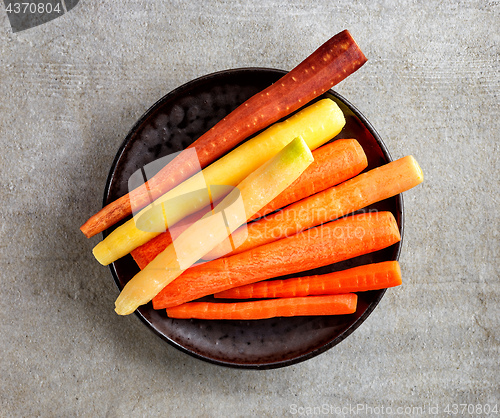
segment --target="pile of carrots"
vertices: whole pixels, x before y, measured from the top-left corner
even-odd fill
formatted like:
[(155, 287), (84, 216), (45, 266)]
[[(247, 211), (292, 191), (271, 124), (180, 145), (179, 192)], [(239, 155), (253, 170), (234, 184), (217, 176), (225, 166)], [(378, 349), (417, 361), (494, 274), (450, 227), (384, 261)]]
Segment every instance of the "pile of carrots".
[[(356, 312), (358, 292), (394, 287), (401, 284), (401, 270), (397, 260), (371, 264), (328, 274), (300, 277), (283, 280), (269, 280), (283, 275), (300, 273), (386, 248), (401, 240), (398, 226), (391, 212), (373, 212), (349, 215), (372, 204), (399, 194), (421, 183), (424, 176), (415, 158), (408, 156), (366, 172), (367, 160), (363, 149), (355, 139), (340, 139), (321, 146), (313, 151), (314, 162), (285, 190), (250, 218), (248, 225), (237, 230), (203, 257), (203, 261), (187, 269), (152, 298), (154, 309), (166, 309), (168, 317), (176, 318), (225, 319), (261, 319), (281, 316), (350, 314)], [(298, 109), (323, 93), (363, 65), (366, 59), (348, 32), (344, 31), (331, 39), (279, 81), (247, 101), (194, 143), (202, 167), (211, 164), (244, 139)], [(151, 195), (156, 199), (195, 173), (182, 153), (144, 185), (134, 191), (134, 206), (150, 204)], [(211, 205), (184, 218), (171, 229), (157, 235), (130, 253), (143, 271), (156, 257), (172, 244), (172, 235), (177, 236), (210, 211)], [(80, 229), (88, 238), (99, 233), (132, 213), (129, 195), (125, 195), (90, 218)], [(212, 294), (219, 302), (195, 302), (199, 298)], [(227, 253), (228, 244), (232, 251)]]

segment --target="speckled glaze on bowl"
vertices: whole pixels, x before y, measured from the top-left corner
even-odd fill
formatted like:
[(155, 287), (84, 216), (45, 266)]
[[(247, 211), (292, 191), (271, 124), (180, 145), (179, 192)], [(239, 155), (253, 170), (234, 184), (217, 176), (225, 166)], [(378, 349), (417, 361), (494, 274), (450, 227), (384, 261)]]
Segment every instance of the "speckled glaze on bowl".
[[(358, 293), (357, 313), (340, 316), (277, 318), (254, 321), (227, 321), (181, 320), (168, 318), (164, 310), (155, 311), (150, 303), (139, 308), (136, 313), (145, 324), (163, 339), (175, 347), (197, 358), (220, 365), (251, 369), (268, 369), (286, 366), (306, 360), (319, 354), (338, 344), (354, 331), (370, 314), (384, 295), (385, 290)], [(131, 130), (117, 153), (109, 174), (104, 196), (104, 206), (127, 192), (128, 180), (131, 174), (153, 160), (185, 148), (226, 115), (251, 96), (278, 80), (285, 72), (280, 70), (257, 68), (245, 68), (229, 70), (207, 75), (187, 83), (163, 97), (145, 113)], [(369, 161), (368, 170), (391, 161), (389, 153), (379, 136), (369, 122), (345, 99), (331, 90), (323, 95), (336, 101), (346, 116), (346, 126), (336, 138), (356, 138), (364, 149)], [(339, 263), (304, 272), (299, 275), (321, 274), (369, 263), (398, 259), (401, 247), (401, 242), (386, 249)], [(111, 264), (110, 269), (119, 290), (140, 270), (129, 255)], [(394, 214), (402, 235), (403, 231), (403, 198), (399, 195), (368, 207), (364, 210), (388, 210)]]

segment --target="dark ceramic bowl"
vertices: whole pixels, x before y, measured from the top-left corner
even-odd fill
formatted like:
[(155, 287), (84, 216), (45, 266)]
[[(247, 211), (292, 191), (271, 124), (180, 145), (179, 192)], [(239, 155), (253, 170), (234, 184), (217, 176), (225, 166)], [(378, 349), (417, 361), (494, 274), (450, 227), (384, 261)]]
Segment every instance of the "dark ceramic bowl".
[[(252, 369), (266, 369), (287, 366), (313, 357), (338, 344), (354, 331), (370, 314), (384, 295), (385, 290), (358, 293), (358, 308), (355, 314), (338, 316), (279, 318), (254, 321), (228, 321), (182, 320), (167, 318), (165, 310), (155, 311), (150, 303), (139, 308), (136, 313), (145, 324), (163, 339), (175, 347), (197, 358), (220, 365)], [(104, 206), (127, 192), (128, 179), (132, 173), (154, 160), (185, 148), (226, 115), (247, 99), (279, 79), (285, 72), (280, 70), (257, 68), (249, 68), (224, 71), (201, 77), (178, 88), (162, 98), (142, 116), (125, 139), (116, 156), (110, 171), (104, 195)], [(321, 96), (331, 98), (340, 106), (346, 118), (346, 124), (343, 130), (336, 138), (356, 138), (366, 152), (369, 164), (367, 171), (391, 161), (389, 153), (379, 136), (369, 122), (345, 99), (332, 90)], [(299, 275), (321, 274), (369, 263), (398, 259), (401, 247), (401, 242), (386, 249), (339, 263), (304, 272)], [(110, 266), (114, 279), (120, 290), (139, 270), (130, 255), (117, 261)], [(366, 208), (393, 212), (402, 234), (403, 227), (403, 198), (399, 195)]]

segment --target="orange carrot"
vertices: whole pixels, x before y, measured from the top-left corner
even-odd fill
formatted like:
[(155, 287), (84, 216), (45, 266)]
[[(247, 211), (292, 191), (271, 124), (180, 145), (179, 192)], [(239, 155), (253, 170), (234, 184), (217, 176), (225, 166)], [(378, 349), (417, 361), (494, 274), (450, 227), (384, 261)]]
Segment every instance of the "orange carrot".
[[(275, 83), (249, 99), (223, 119), (188, 147), (196, 149), (201, 167), (205, 167), (233, 148), (244, 139), (293, 112), (329, 89), (360, 68), (367, 60), (348, 31), (344, 30), (326, 42), (301, 63)], [(134, 190), (134, 210), (144, 207), (192, 175), (197, 169), (184, 152), (182, 152), (145, 184)], [(129, 195), (127, 194), (108, 205), (92, 217), (80, 228), (87, 237), (94, 236), (132, 213)]]
[(232, 234), (234, 242), (243, 242), (234, 251), (228, 254), (221, 251), (221, 247), (216, 247), (204, 258), (208, 260), (229, 255), (237, 254), (291, 235), (301, 231), (356, 211), (376, 202), (389, 198), (405, 191), (423, 182), (423, 174), (416, 160), (410, 155), (359, 175), (337, 186), (330, 188), (293, 204), (282, 210), (250, 224), (245, 230), (237, 230)]
[(280, 208), (284, 207), (292, 203), (319, 192), (354, 177), (366, 168), (368, 164), (366, 156), (360, 144), (354, 139), (340, 139), (323, 146), (313, 151), (314, 161), (299, 178), (282, 193), (262, 209), (249, 220), (253, 220), (269, 214)]
[(254, 301), (230, 303), (194, 302), (184, 304), (167, 309), (167, 315), (171, 318), (180, 318), (187, 319), (192, 318), (214, 320), (254, 320), (278, 317), (310, 316), (327, 315), (335, 315), (350, 314), (356, 312), (357, 300), (357, 294), (345, 294), (322, 296), (311, 296), (291, 298), (271, 299), (259, 301)]
[(178, 305), (208, 295), (220, 292), (230, 288), (288, 274), (300, 272), (327, 265), (385, 248), (401, 240), (395, 217), (389, 212), (372, 212), (349, 217), (316, 227), (287, 238), (235, 255), (215, 260), (190, 268), (163, 289), (153, 300), (153, 308), (159, 309)]
[(326, 274), (292, 278), (284, 280), (275, 280), (263, 281), (231, 289), (215, 294), (215, 298), (241, 299), (295, 297), (313, 295), (339, 294), (382, 289), (401, 285), (401, 271), (398, 261), (385, 261), (387, 262), (376, 263), (355, 267), (350, 269)]
[[(323, 146), (313, 151), (314, 161), (298, 179), (268, 205), (264, 207), (264, 211), (260, 211), (258, 217), (310, 195), (346, 180), (360, 173), (367, 165), (366, 155), (357, 141), (353, 139), (340, 139)], [(168, 230), (131, 252), (141, 270), (172, 242)], [(189, 223), (177, 224), (180, 233), (183, 226), (192, 223), (191, 217), (185, 220)], [(211, 259), (209, 254), (205, 259)]]

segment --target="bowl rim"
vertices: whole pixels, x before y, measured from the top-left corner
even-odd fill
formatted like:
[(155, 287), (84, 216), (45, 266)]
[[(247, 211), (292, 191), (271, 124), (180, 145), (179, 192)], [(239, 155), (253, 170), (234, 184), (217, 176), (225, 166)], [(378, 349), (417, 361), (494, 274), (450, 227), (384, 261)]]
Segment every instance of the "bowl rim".
[[(321, 346), (306, 353), (285, 360), (266, 363), (236, 363), (208, 357), (187, 348), (162, 333), (145, 317), (139, 307), (134, 313), (150, 330), (173, 347), (195, 358), (213, 364), (230, 368), (242, 369), (265, 370), (287, 367), (307, 360), (317, 356), (337, 345), (354, 332), (368, 317), (378, 305), (388, 289), (381, 289), (377, 297), (360, 316), (359, 318), (339, 335)], [(213, 72), (193, 79), (177, 87), (164, 95), (145, 111), (129, 131), (116, 153), (107, 177), (103, 198), (103, 208), (106, 204), (110, 187), (116, 173), (116, 168), (129, 142), (150, 116), (154, 112), (172, 97), (198, 83), (208, 81), (213, 78), (244, 72), (258, 72), (262, 71), (274, 73), (279, 76), (285, 75), (287, 71), (273, 68), (261, 67), (240, 67)], [(329, 94), (342, 102), (361, 122), (375, 139), (387, 161), (394, 161), (387, 147), (379, 134), (365, 116), (347, 99), (332, 89), (322, 94)], [(401, 238), (394, 259), (399, 260), (403, 244), (404, 230), (404, 205), (402, 193), (395, 196), (399, 210), (398, 214), (400, 219), (400, 232)], [(109, 266), (116, 285), (121, 290), (121, 284), (113, 262)], [(106, 236), (106, 231), (101, 235)]]

